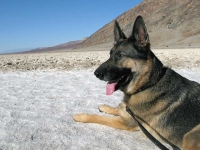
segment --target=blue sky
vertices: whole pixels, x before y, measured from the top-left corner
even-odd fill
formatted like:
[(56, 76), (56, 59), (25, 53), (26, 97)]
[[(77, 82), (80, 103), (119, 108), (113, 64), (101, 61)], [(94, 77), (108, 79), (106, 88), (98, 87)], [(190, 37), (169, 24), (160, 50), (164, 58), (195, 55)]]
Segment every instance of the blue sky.
[(19, 50), (30, 49), (40, 47), (45, 47), (52, 46), (68, 42), (69, 41), (78, 40), (89, 36), (102, 27), (124, 12), (139, 4), (143, 0), (127, 0), (123, 1), (117, 0), (0, 0), (0, 53), (9, 52)]

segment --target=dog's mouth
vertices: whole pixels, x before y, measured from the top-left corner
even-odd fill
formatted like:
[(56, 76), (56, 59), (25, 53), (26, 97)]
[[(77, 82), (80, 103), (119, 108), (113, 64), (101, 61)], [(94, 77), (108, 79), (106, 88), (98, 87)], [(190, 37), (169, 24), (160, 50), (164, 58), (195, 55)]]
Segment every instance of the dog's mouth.
[(119, 79), (111, 81), (108, 82), (106, 86), (106, 95), (110, 95), (120, 88), (121, 86), (125, 86), (132, 80), (133, 76), (132, 74), (126, 74), (122, 76), (119, 78)]

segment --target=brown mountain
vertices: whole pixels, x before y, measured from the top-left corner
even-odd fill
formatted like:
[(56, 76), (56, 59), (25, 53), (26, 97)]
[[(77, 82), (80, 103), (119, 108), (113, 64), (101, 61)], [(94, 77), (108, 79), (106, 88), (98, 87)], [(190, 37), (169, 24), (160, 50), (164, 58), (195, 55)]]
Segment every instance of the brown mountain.
[(88, 38), (83, 38), (85, 39), (74, 41), (72, 41), (62, 44), (51, 47), (47, 47), (37, 48), (29, 51), (21, 52), (24, 53), (32, 53), (45, 52), (58, 51), (71, 50), (75, 48), (76, 47), (86, 39)]
[(100, 29), (79, 45), (75, 48), (81, 48), (101, 44), (106, 43), (113, 42), (113, 32), (114, 20), (118, 21), (121, 27), (128, 37), (131, 32), (134, 20), (138, 15), (142, 15), (145, 21), (150, 37), (151, 43), (154, 48), (165, 47), (200, 47), (200, 1), (198, 0), (144, 0), (141, 4), (127, 11)]

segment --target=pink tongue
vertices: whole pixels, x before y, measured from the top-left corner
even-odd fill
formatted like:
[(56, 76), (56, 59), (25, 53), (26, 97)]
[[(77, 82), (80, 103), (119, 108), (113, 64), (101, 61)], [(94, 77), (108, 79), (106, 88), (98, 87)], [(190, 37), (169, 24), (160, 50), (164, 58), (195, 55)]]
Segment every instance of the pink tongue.
[(117, 83), (110, 83), (112, 84), (107, 83), (106, 88), (106, 95), (110, 95), (115, 91), (115, 87)]

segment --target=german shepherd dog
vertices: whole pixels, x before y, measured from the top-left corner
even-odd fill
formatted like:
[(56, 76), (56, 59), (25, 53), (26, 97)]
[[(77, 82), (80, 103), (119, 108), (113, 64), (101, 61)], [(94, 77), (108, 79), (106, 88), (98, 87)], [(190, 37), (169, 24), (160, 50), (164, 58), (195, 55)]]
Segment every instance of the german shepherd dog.
[(80, 114), (73, 116), (74, 120), (79, 122), (100, 124), (119, 129), (131, 131), (139, 130), (138, 126), (131, 116), (126, 110), (126, 106), (133, 112), (140, 123), (155, 137), (161, 141), (167, 143), (173, 147), (178, 147), (184, 150), (200, 150), (200, 84), (189, 80), (183, 77), (171, 69), (163, 65), (150, 49), (150, 42), (146, 27), (142, 17), (138, 16), (135, 21), (131, 36), (127, 38), (120, 28), (118, 23), (115, 20), (114, 33), (115, 44), (110, 51), (110, 55), (109, 59), (98, 67), (94, 73), (96, 77), (107, 82), (106, 90), (108, 95), (112, 94), (115, 90), (121, 90), (124, 94), (123, 100), (116, 109), (106, 105), (99, 106), (99, 111), (114, 115), (113, 117), (101, 116), (93, 114)]

